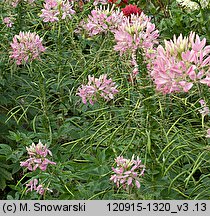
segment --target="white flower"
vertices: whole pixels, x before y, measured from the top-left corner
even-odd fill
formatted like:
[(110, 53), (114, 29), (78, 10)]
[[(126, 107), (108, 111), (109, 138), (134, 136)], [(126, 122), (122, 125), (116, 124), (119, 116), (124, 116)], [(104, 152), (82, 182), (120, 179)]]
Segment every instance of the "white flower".
[[(192, 11), (200, 9), (199, 8), (199, 4), (193, 1), (189, 0), (177, 0), (178, 4), (182, 5), (181, 6), (186, 8)], [(199, 0), (200, 4), (203, 9), (207, 7), (208, 7), (208, 6), (210, 2), (210, 0)]]

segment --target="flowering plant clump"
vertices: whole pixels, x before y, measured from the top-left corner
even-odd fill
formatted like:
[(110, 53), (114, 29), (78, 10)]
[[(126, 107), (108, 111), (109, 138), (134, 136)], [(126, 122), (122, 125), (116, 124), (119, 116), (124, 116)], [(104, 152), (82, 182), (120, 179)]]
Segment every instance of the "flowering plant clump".
[(82, 98), (82, 102), (85, 104), (86, 104), (88, 100), (90, 104), (93, 105), (96, 100), (97, 102), (98, 97), (101, 97), (108, 101), (109, 100), (114, 98), (114, 95), (118, 93), (117, 86), (114, 84), (116, 83), (111, 80), (113, 79), (107, 79), (107, 75), (105, 73), (104, 75), (102, 75), (98, 78), (93, 77), (95, 76), (88, 76), (88, 84), (86, 85), (82, 85), (81, 89), (80, 87), (77, 94), (78, 95)]
[[(209, 20), (210, 0), (174, 0), (170, 1), (158, 0), (153, 1), (121, 0), (0, 0), (0, 24), (1, 28), (0, 39), (0, 161), (0, 198), (13, 200), (20, 199), (66, 200), (79, 199), (87, 200), (96, 199), (131, 199), (136, 200), (193, 199), (210, 199), (209, 173), (210, 167), (209, 153), (210, 147), (210, 36)], [(53, 210), (53, 206), (43, 206), (43, 210)]]
[(119, 9), (117, 10), (112, 10), (115, 8), (113, 7), (110, 9), (108, 4), (108, 7), (102, 6), (91, 11), (91, 15), (89, 15), (87, 20), (82, 22), (82, 26), (87, 32), (90, 36), (93, 36), (102, 33), (106, 33), (109, 31), (114, 31), (118, 26), (121, 22), (123, 18), (123, 14)]
[(114, 32), (115, 40), (117, 44), (114, 46), (114, 50), (119, 51), (121, 55), (127, 51), (129, 50), (134, 51), (135, 51), (139, 48), (144, 50), (145, 54), (149, 54), (149, 50), (152, 50), (154, 45), (158, 43), (157, 39), (159, 35), (158, 30), (155, 29), (155, 25), (150, 22), (150, 18), (147, 16), (142, 12), (140, 15), (131, 14), (131, 16), (129, 17), (124, 17), (123, 21), (121, 23), (118, 27)]
[(45, 171), (47, 168), (48, 164), (56, 165), (56, 163), (51, 161), (50, 160), (46, 158), (48, 154), (51, 156), (52, 156), (52, 154), (50, 150), (48, 149), (46, 145), (43, 145), (39, 140), (39, 142), (36, 146), (33, 142), (32, 145), (31, 144), (30, 148), (26, 147), (29, 157), (30, 158), (23, 162), (20, 162), (20, 166), (25, 167), (27, 167), (29, 171), (34, 171), (38, 168), (39, 168), (43, 171)]
[(157, 39), (159, 35), (158, 30), (155, 29), (155, 25), (150, 22), (150, 18), (146, 16), (142, 11), (139, 16), (139, 13), (135, 14), (133, 13), (128, 16), (129, 17), (124, 17), (123, 21), (119, 24), (117, 30), (114, 31), (114, 35), (116, 43), (117, 44), (113, 47), (115, 51), (119, 51), (121, 55), (127, 52), (131, 52), (132, 54), (132, 58), (131, 63), (134, 68), (131, 77), (135, 77), (138, 73), (138, 65), (136, 57), (136, 53), (139, 48), (140, 50), (144, 52), (142, 53), (145, 61), (148, 61), (152, 56), (154, 52), (154, 45), (158, 43)]
[(166, 41), (165, 39), (165, 46), (160, 45), (158, 46), (156, 56), (152, 62), (152, 66), (151, 75), (156, 85), (156, 89), (161, 92), (165, 94), (175, 92), (188, 92), (192, 87), (194, 83), (198, 82), (210, 86), (210, 50), (210, 46), (206, 46), (206, 39), (201, 40), (199, 36), (192, 32), (191, 31), (189, 37), (183, 37), (181, 34), (177, 39), (174, 35), (174, 40)]
[(10, 57), (11, 58), (15, 59), (18, 66), (19, 65), (25, 63), (26, 63), (35, 59), (39, 59), (40, 54), (46, 50), (46, 49), (42, 44), (42, 40), (36, 33), (24, 32), (20, 32), (19, 35), (15, 35), (11, 44), (12, 50)]
[(52, 192), (53, 191), (48, 188), (44, 188), (42, 184), (39, 184), (37, 187), (38, 181), (37, 179), (34, 179), (32, 180), (27, 184), (26, 183), (26, 187), (28, 187), (28, 190), (27, 188), (26, 192), (30, 191), (32, 192), (33, 190), (40, 194), (41, 195), (42, 195), (46, 192), (44, 191), (48, 191)]
[(42, 12), (43, 13), (39, 16), (44, 19), (42, 20), (45, 22), (55, 22), (59, 21), (59, 18), (64, 19), (67, 17), (71, 18), (72, 15), (76, 13), (75, 12), (72, 8), (73, 6), (69, 1), (65, 0), (45, 0), (44, 7), (45, 8), (41, 10)]
[(123, 186), (123, 189), (125, 189), (128, 187), (133, 187), (134, 185), (138, 188), (140, 188), (140, 185), (139, 178), (144, 175), (145, 167), (144, 165), (141, 165), (141, 160), (137, 157), (136, 161), (135, 159), (134, 161), (134, 155), (131, 160), (123, 158), (123, 156), (120, 156), (115, 159), (116, 164), (117, 162), (117, 166), (116, 168), (112, 167), (112, 171), (113, 170), (115, 174), (111, 176), (110, 180), (114, 182), (114, 184), (115, 182), (117, 187)]

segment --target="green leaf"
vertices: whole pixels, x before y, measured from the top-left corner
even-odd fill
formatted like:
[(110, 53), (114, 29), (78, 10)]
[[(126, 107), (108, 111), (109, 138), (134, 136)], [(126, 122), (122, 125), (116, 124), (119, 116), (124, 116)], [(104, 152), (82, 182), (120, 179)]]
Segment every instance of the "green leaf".
[(12, 174), (3, 168), (0, 167), (0, 176), (5, 179), (8, 180), (12, 180), (13, 179)]
[(105, 148), (104, 150), (100, 152), (98, 156), (101, 163), (103, 164), (105, 162), (106, 156), (105, 150), (106, 152)]
[(12, 174), (16, 173), (21, 169), (19, 161), (18, 163), (15, 163), (12, 170)]
[(0, 152), (0, 154), (7, 155), (12, 153), (12, 150), (10, 146), (6, 144), (0, 144), (0, 149), (1, 147)]
[(1, 175), (0, 178), (0, 189), (3, 190), (5, 189), (6, 185), (5, 177), (4, 179)]
[(14, 199), (11, 195), (7, 195), (7, 200), (14, 200)]

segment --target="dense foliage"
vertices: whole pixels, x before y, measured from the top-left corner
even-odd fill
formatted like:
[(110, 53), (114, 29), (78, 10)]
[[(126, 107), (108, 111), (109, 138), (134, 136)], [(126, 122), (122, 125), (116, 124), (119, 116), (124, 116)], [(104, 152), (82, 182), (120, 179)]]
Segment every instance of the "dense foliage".
[(0, 194), (1, 199), (210, 199), (210, 35), (210, 4), (208, 0), (166, 0), (142, 1), (128, 0), (63, 1), (51, 0), (1, 0), (0, 5)]

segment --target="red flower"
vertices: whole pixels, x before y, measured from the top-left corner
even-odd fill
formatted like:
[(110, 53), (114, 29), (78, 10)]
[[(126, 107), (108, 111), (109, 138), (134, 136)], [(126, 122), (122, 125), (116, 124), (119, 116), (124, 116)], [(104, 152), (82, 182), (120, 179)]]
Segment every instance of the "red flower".
[[(121, 0), (119, 4), (117, 4), (117, 6), (121, 6), (122, 4), (126, 4), (127, 5), (128, 4), (128, 0)], [(114, 4), (120, 1), (118, 0), (108, 0), (108, 2)]]
[(136, 14), (140, 15), (142, 11), (142, 10), (135, 5), (130, 5), (132, 4), (128, 5), (124, 8), (122, 10), (124, 15), (128, 17), (129, 16), (132, 14), (135, 14), (138, 15)]

